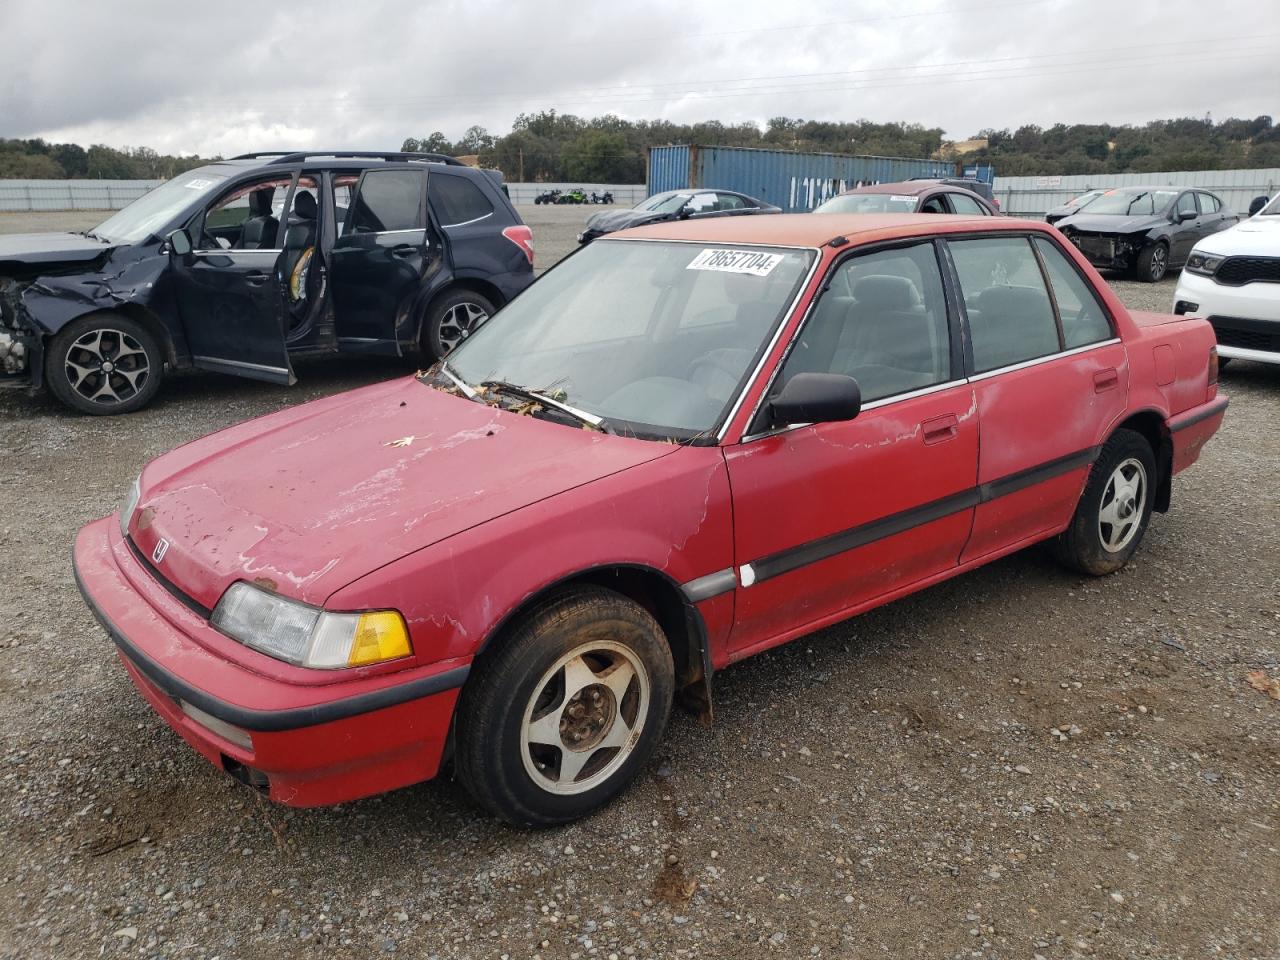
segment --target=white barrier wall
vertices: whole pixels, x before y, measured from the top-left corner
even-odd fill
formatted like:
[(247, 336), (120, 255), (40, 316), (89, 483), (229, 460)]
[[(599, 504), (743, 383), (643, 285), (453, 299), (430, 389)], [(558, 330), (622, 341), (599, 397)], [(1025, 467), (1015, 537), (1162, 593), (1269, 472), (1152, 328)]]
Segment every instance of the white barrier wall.
[(1219, 196), (1233, 212), (1246, 215), (1252, 199), (1262, 195), (1273, 196), (1280, 188), (1280, 167), (1249, 170), (1188, 171), (1097, 175), (996, 177), (992, 186), (1005, 214), (1042, 217), (1046, 212), (1091, 189), (1137, 186), (1173, 186), (1202, 188)]
[[(0, 211), (114, 210), (124, 207), (164, 181), (158, 180), (37, 180), (0, 179)], [(633, 206), (648, 195), (644, 184), (599, 184), (579, 183), (508, 183), (507, 188), (514, 204), (532, 204), (538, 194), (554, 189), (563, 191), (580, 188), (588, 194), (611, 192), (617, 206)]]

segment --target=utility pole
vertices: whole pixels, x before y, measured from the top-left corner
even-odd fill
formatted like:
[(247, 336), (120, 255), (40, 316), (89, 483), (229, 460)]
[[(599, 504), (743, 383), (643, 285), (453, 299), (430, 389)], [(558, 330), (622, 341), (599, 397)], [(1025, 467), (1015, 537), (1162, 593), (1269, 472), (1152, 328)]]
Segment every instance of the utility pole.
[(518, 147), (519, 167), (519, 174), (518, 179), (521, 183), (525, 182), (524, 177), (523, 152), (522, 146)]

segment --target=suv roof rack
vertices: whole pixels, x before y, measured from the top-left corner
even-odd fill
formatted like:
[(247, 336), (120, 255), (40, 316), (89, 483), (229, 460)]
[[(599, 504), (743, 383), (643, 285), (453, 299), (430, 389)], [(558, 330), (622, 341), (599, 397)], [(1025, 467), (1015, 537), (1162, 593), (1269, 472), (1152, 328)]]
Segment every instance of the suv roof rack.
[(269, 161), (272, 165), (302, 162), (314, 158), (355, 159), (367, 158), (372, 159), (444, 163), (448, 165), (467, 166), (455, 157), (437, 153), (406, 152), (352, 151), (304, 151), (298, 152), (276, 151), (267, 151), (239, 155), (229, 159), (234, 160), (243, 160), (273, 158)]

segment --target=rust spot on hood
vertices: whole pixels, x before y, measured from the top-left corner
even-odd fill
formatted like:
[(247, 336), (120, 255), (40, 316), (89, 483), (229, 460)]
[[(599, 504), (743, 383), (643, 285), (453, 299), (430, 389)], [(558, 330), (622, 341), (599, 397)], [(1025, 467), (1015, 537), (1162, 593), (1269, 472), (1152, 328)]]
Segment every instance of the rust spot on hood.
[(278, 592), (278, 582), (272, 578), (266, 577), (257, 577), (252, 582), (254, 585), (270, 592)]

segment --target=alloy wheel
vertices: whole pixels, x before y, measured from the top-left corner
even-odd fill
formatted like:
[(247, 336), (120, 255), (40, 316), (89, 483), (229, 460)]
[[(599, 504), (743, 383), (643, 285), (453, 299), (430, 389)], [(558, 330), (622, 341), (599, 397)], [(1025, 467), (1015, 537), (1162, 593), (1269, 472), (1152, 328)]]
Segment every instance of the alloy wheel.
[(149, 357), (138, 341), (124, 332), (109, 328), (97, 328), (87, 332), (78, 338), (68, 347), (64, 361), (67, 382), (76, 393), (91, 402), (107, 406), (123, 403), (133, 398), (142, 390), (151, 371)]
[(583, 793), (605, 782), (625, 763), (639, 741), (648, 715), (651, 686), (649, 673), (639, 656), (625, 645), (609, 640), (594, 640), (567, 652), (542, 676), (524, 712), (520, 741), (524, 768), (537, 786), (551, 793), (565, 795)]
[(1104, 488), (1098, 522), (1100, 540), (1104, 549), (1111, 553), (1120, 552), (1131, 542), (1141, 526), (1145, 511), (1148, 485), (1146, 471), (1141, 461), (1131, 457), (1123, 461), (1116, 467)]
[(489, 318), (488, 313), (477, 304), (463, 301), (448, 309), (440, 320), (439, 329), (439, 339), (446, 352), (450, 352)]
[(1157, 245), (1152, 252), (1150, 271), (1150, 275), (1154, 280), (1158, 280), (1162, 278), (1167, 269), (1167, 252), (1162, 245)]

